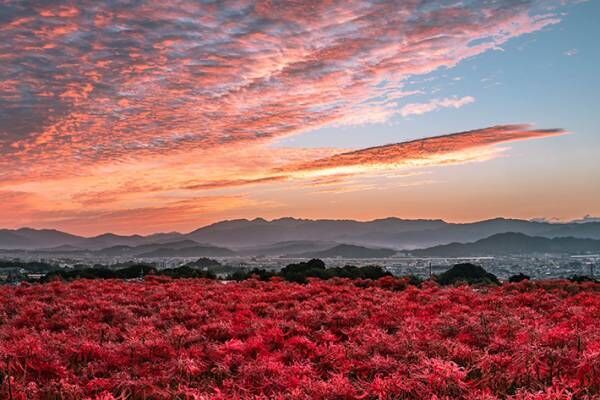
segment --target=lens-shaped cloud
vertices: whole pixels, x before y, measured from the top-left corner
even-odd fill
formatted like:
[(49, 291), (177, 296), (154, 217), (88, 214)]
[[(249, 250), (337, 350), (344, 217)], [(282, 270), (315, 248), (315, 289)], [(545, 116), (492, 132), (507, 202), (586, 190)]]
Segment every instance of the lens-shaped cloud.
[(324, 173), (342, 173), (359, 172), (370, 169), (386, 169), (404, 167), (432, 166), (478, 160), (489, 155), (488, 147), (498, 144), (514, 141), (540, 138), (565, 134), (564, 129), (533, 129), (528, 125), (503, 125), (433, 137), (357, 150), (336, 155), (304, 163), (297, 164), (285, 167), (280, 170), (295, 175), (316, 175)]

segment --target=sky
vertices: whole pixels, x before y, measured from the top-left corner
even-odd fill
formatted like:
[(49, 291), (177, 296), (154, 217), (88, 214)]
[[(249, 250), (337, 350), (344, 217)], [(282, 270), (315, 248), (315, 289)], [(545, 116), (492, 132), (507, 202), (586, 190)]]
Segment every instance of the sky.
[(501, 217), (562, 221), (600, 215), (600, 81), (597, 70), (600, 60), (600, 2), (592, 0), (446, 0), (160, 1), (54, 1), (0, 0), (0, 228), (53, 228), (84, 235), (112, 232), (121, 234), (187, 231), (224, 219), (299, 217), (367, 220), (392, 216), (404, 218), (436, 218), (459, 222)]

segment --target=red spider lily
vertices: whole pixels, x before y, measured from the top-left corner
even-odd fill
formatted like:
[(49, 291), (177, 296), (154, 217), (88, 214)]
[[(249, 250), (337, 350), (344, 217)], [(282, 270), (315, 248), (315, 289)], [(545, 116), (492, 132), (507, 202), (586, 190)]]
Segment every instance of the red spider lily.
[(465, 286), (443, 287), (428, 281), (417, 288), (406, 280), (386, 277), (376, 281), (339, 279), (324, 281), (313, 279), (306, 285), (284, 282), (279, 279), (224, 283), (199, 279), (179, 280), (152, 277), (143, 281), (80, 281), (0, 287), (0, 399), (62, 399), (119, 400), (184, 399), (197, 400), (238, 399), (522, 399), (599, 399), (600, 391), (600, 284), (559, 281), (527, 281), (482, 289)]

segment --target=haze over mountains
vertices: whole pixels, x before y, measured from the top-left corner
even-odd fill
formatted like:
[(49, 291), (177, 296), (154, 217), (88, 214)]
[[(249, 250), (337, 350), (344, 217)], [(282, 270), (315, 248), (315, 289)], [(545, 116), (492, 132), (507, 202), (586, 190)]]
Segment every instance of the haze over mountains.
[[(99, 236), (88, 238), (53, 230), (38, 230), (27, 228), (12, 230), (0, 230), (0, 249), (43, 250), (49, 252), (72, 252), (91, 251), (109, 255), (125, 255), (165, 257), (187, 254), (191, 257), (241, 255), (299, 255), (346, 256), (366, 254), (390, 254), (391, 250), (421, 249), (453, 243), (468, 243), (505, 233), (516, 233), (543, 238), (553, 238), (600, 239), (600, 222), (586, 222), (554, 223), (500, 218), (464, 224), (450, 223), (440, 220), (406, 220), (395, 218), (387, 218), (364, 222), (351, 220), (312, 220), (285, 218), (269, 221), (259, 218), (252, 220), (232, 220), (215, 223), (186, 234), (178, 233), (163, 233), (146, 236), (136, 235), (124, 236), (107, 233)], [(359, 249), (348, 245), (364, 247)]]
[(319, 251), (305, 252), (307, 253), (292, 254), (291, 256), (302, 258), (334, 258), (338, 257), (343, 258), (351, 258), (355, 259), (362, 258), (383, 258), (390, 257), (397, 253), (397, 251), (392, 249), (378, 248), (369, 248), (361, 246), (344, 244), (340, 244), (331, 248)]
[(600, 240), (590, 239), (584, 239), (569, 237), (551, 238), (529, 236), (521, 233), (501, 233), (470, 243), (454, 243), (436, 246), (425, 249), (412, 250), (411, 254), (415, 256), (426, 257), (466, 257), (489, 256), (499, 256), (536, 253), (541, 254), (553, 254), (557, 253), (570, 254), (578, 254), (595, 252), (600, 253)]

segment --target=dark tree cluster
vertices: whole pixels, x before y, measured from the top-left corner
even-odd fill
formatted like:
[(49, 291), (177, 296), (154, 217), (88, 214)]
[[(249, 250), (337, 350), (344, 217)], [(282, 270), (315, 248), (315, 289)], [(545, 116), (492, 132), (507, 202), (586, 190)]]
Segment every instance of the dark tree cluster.
[[(260, 268), (244, 269), (220, 264), (219, 261), (203, 258), (177, 268), (157, 269), (155, 265), (131, 262), (122, 263), (109, 266), (98, 264), (92, 266), (80, 265), (73, 269), (63, 269), (56, 265), (39, 262), (0, 261), (0, 268), (11, 270), (22, 268), (32, 272), (47, 273), (39, 281), (46, 282), (57, 280), (94, 279), (140, 279), (149, 275), (173, 278), (188, 278), (221, 279), (239, 281), (254, 278), (264, 281), (276, 278), (291, 282), (306, 283), (309, 278), (316, 278), (325, 280), (335, 278), (345, 278), (355, 280), (378, 280), (385, 277), (392, 278), (392, 274), (386, 271), (380, 266), (371, 265), (359, 267), (351, 265), (327, 268), (324, 262), (319, 259), (313, 259), (309, 261), (290, 264), (278, 271)], [(440, 275), (434, 275), (432, 279), (440, 285), (468, 284), (473, 285), (497, 285), (501, 284), (497, 277), (480, 266), (469, 263), (463, 263), (455, 265)], [(598, 282), (592, 276), (574, 275), (568, 279), (576, 283), (589, 282)], [(510, 277), (507, 282), (514, 283), (531, 279), (528, 275), (520, 273)], [(421, 278), (410, 276), (403, 278), (407, 285), (418, 286), (423, 282)], [(29, 280), (21, 278), (16, 280)]]
[(85, 279), (133, 279), (142, 278), (149, 275), (162, 276), (166, 276), (172, 278), (198, 278), (215, 279), (216, 277), (212, 272), (203, 270), (195, 269), (188, 266), (158, 270), (153, 266), (145, 264), (133, 264), (124, 268), (116, 269), (111, 269), (95, 266), (91, 268), (68, 270), (53, 271), (45, 275), (42, 281), (46, 282), (58, 279), (64, 280)]
[(519, 274), (509, 277), (509, 282), (511, 283), (515, 283), (520, 282), (526, 280), (530, 280), (530, 278), (529, 276), (522, 273), (519, 273)]
[(488, 272), (480, 266), (469, 263), (462, 263), (455, 265), (447, 271), (441, 274), (437, 278), (437, 282), (442, 285), (450, 285), (459, 283), (476, 284), (500, 284), (500, 282), (496, 276)]
[(311, 259), (313, 260), (288, 265), (278, 272), (261, 269), (253, 269), (249, 271), (239, 271), (231, 275), (230, 278), (237, 281), (244, 280), (252, 276), (256, 276), (261, 280), (267, 280), (275, 277), (279, 277), (287, 281), (302, 283), (306, 283), (307, 278), (313, 278), (328, 279), (338, 277), (338, 278), (361, 279), (377, 279), (392, 275), (379, 266), (369, 266), (359, 267), (348, 265), (341, 267), (337, 267), (327, 268), (324, 262), (319, 259)]
[(82, 279), (134, 279), (157, 273), (157, 271), (155, 267), (145, 264), (135, 264), (124, 268), (116, 269), (109, 269), (105, 267), (99, 267), (95, 266), (91, 268), (52, 271), (45, 275), (42, 279), (43, 282), (51, 281), (57, 279), (67, 280)]
[(19, 269), (21, 268), (30, 272), (46, 272), (51, 271), (60, 270), (60, 267), (56, 265), (43, 262), (34, 261), (28, 262), (15, 261), (5, 260), (0, 260), (0, 269)]
[(574, 275), (570, 277), (569, 276), (569, 281), (577, 283), (590, 282), (597, 282), (599, 281), (594, 278), (586, 275)]

